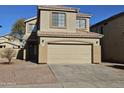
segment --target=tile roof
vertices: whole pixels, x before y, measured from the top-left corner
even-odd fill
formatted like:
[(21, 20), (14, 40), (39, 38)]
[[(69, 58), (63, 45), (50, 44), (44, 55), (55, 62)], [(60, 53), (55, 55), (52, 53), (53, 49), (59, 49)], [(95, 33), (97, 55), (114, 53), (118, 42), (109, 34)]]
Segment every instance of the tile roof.
[(102, 38), (103, 36), (104, 35), (100, 34), (92, 32), (88, 32), (84, 31), (80, 32), (55, 32), (51, 31), (53, 32), (49, 31), (38, 31), (38, 36), (44, 36), (57, 37), (73, 37), (84, 38), (82, 37), (87, 38)]

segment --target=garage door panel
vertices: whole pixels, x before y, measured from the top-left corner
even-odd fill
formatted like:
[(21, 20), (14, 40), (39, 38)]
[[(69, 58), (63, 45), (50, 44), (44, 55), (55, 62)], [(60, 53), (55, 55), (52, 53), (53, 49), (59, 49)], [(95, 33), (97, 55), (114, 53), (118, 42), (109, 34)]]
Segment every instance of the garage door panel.
[(47, 57), (48, 63), (91, 63), (91, 45), (48, 45), (48, 55)]
[[(64, 63), (64, 64), (66, 63), (66, 64), (71, 64), (71, 63), (80, 63), (80, 64), (83, 64), (83, 63), (91, 63), (91, 61), (86, 59), (86, 60), (83, 60), (83, 62), (82, 63), (80, 59), (76, 59), (72, 61), (72, 60), (65, 60), (63, 61), (63, 59), (59, 59), (57, 60), (57, 59), (54, 59), (53, 60), (51, 59), (51, 61), (48, 62), (48, 64), (54, 64), (55, 63), (55, 64)], [(55, 61), (56, 60), (56, 61)]]
[[(82, 59), (82, 56), (80, 55), (63, 55), (65, 56), (61, 55), (57, 56), (59, 55), (52, 55), (48, 58), (53, 58), (57, 59), (62, 58), (69, 58), (74, 59), (79, 58), (77, 59)], [(84, 59), (88, 58), (92, 58), (90, 57), (83, 57)], [(90, 55), (86, 55), (84, 56), (88, 56)]]

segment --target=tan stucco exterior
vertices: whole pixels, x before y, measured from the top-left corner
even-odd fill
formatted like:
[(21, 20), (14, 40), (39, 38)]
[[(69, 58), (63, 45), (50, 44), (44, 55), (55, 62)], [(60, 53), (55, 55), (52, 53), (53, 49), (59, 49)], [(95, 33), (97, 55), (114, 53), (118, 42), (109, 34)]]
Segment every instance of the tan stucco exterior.
[[(73, 56), (74, 56), (78, 55), (77, 60), (79, 62), (86, 61), (83, 63), (87, 63), (89, 62), (92, 63), (100, 63), (101, 61), (101, 53), (100, 38), (101, 38), (100, 34), (91, 33), (90, 30), (89, 26), (90, 24), (90, 18), (91, 16), (87, 14), (81, 14), (79, 13), (79, 9), (61, 7), (56, 6), (54, 7), (48, 6), (42, 7), (38, 6), (38, 11), (37, 18), (35, 18), (29, 21), (29, 19), (26, 23), (26, 37), (30, 36), (33, 33), (28, 33), (28, 24), (31, 23), (37, 23), (37, 31), (38, 43), (36, 44), (37, 46), (37, 62), (43, 64), (48, 63), (50, 57), (51, 59), (52, 55), (51, 54), (53, 53), (54, 56), (54, 52), (50, 52), (51, 51), (55, 51), (50, 49), (53, 47), (55, 47), (55, 49), (56, 53), (63, 52), (61, 49), (61, 48), (66, 51), (67, 50), (69, 51), (65, 53), (68, 53), (72, 51), (73, 55), (71, 56), (69, 57), (73, 59)], [(65, 13), (65, 23), (66, 23), (64, 28), (52, 27), (51, 22), (52, 21), (51, 18), (52, 12)], [(76, 26), (76, 20), (79, 16), (80, 17), (86, 20), (86, 28), (84, 29), (77, 29)], [(63, 61), (62, 64), (63, 63), (65, 62), (63, 60), (66, 60), (66, 57), (64, 58), (65, 55), (63, 54), (62, 60), (59, 60), (59, 61)], [(26, 51), (29, 52), (31, 48), (29, 47), (27, 47)], [(80, 52), (75, 51), (77, 50), (74, 51), (74, 48), (78, 48), (80, 49), (76, 49)], [(58, 55), (53, 57), (55, 58), (53, 59), (57, 59), (54, 57), (61, 57)], [(61, 44), (58, 46), (56, 46), (56, 44)], [(30, 57), (29, 55), (30, 53), (28, 53), (27, 56)], [(37, 41), (32, 41), (32, 43), (36, 42)], [(27, 45), (30, 46), (31, 42)], [(68, 50), (66, 46), (66, 45), (68, 45)], [(68, 62), (69, 64), (72, 60), (70, 59), (70, 62)], [(82, 50), (82, 52), (81, 52), (78, 50)], [(73, 44), (72, 48), (71, 45), (71, 44)], [(34, 38), (33, 36), (32, 40)], [(32, 53), (33, 53), (32, 51), (30, 52)], [(29, 41), (31, 41), (30, 39)], [(50, 45), (51, 43), (51, 47)], [(89, 58), (91, 59), (88, 59)]]
[(38, 50), (39, 54), (38, 63), (42, 63), (43, 64), (47, 63), (47, 44), (43, 45), (39, 45), (39, 52)]
[[(76, 16), (77, 14), (72, 12), (70, 13), (71, 12), (66, 12), (64, 11), (59, 13), (65, 13), (66, 15), (66, 27), (64, 28), (60, 28), (52, 27), (51, 24), (51, 16), (52, 12), (57, 12), (53, 10), (54, 11), (42, 11), (41, 9), (40, 13), (40, 17), (41, 15), (40, 20), (40, 31), (48, 31), (52, 32), (50, 31), (56, 32), (57, 31), (62, 32), (60, 31), (65, 32), (71, 32), (69, 31), (74, 32), (76, 32)], [(86, 19), (86, 29), (83, 29), (83, 31), (89, 31), (89, 18), (85, 18), (84, 16), (84, 19)]]
[(36, 24), (37, 20), (35, 17), (34, 19), (32, 19), (29, 21), (25, 22), (26, 28), (26, 29), (24, 37), (25, 39), (29, 39), (27, 38), (31, 36), (30, 35), (33, 33), (29, 31), (29, 24)]
[(103, 61), (119, 62), (124, 62), (124, 20), (123, 22), (124, 18), (124, 14), (118, 14), (113, 17), (109, 18), (103, 22), (101, 22), (91, 27), (92, 31), (99, 33), (101, 33), (101, 27), (103, 31), (102, 32), (104, 36), (102, 40), (101, 39), (102, 51), (102, 57)]
[(101, 46), (93, 46), (93, 62), (94, 64), (98, 64), (101, 63)]
[(19, 39), (14, 38), (16, 39), (12, 39), (12, 36), (7, 35), (5, 36), (0, 37), (0, 45), (1, 47), (0, 48), (14, 48), (19, 49), (20, 47), (20, 43)]
[(4, 42), (0, 44), (0, 46), (4, 46), (1, 48), (14, 48), (19, 49), (20, 47), (7, 42)]
[[(92, 63), (100, 63), (101, 61), (101, 46), (99, 44), (100, 40), (99, 42), (99, 39), (94, 39), (80, 38), (54, 38), (46, 37), (42, 37), (40, 38), (39, 53), (39, 61), (37, 62), (42, 63), (47, 63), (47, 52), (48, 54), (47, 48), (50, 42), (51, 43), (66, 44), (76, 44), (74, 45), (78, 44), (87, 45), (91, 45), (92, 47), (91, 51), (92, 53)], [(65, 48), (66, 50), (66, 45)], [(83, 50), (86, 51), (88, 50)]]

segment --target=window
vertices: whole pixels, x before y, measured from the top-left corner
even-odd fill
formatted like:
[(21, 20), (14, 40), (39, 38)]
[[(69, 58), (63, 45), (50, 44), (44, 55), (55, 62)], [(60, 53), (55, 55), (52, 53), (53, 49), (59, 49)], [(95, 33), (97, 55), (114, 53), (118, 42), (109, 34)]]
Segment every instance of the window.
[(36, 30), (36, 25), (34, 24), (29, 24), (29, 32), (35, 32)]
[(81, 29), (85, 29), (86, 27), (86, 19), (77, 19), (76, 22), (76, 28)]
[(61, 13), (53, 12), (52, 15), (52, 26), (55, 27), (61, 27), (59, 28), (63, 27), (61, 28), (65, 27), (66, 22), (65, 24), (66, 18), (65, 13)]

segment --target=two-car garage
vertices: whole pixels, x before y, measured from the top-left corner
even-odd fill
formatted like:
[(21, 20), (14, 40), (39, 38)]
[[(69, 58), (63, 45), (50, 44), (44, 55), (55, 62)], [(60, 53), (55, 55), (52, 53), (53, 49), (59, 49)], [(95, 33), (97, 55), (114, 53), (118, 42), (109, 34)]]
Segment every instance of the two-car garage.
[(92, 45), (86, 44), (48, 44), (47, 47), (47, 63), (52, 63), (50, 64), (55, 63), (92, 63)]
[(78, 33), (78, 32), (73, 33), (67, 32), (57, 32), (53, 34), (53, 32), (44, 32), (40, 31), (43, 33), (39, 33), (40, 39), (38, 50), (38, 63), (45, 64), (51, 64), (55, 63), (57, 64), (64, 63), (68, 64), (73, 63), (73, 64), (80, 63), (80, 64), (87, 63), (92, 63), (97, 64), (101, 63), (101, 52), (100, 39), (103, 36), (95, 33), (87, 32), (82, 32)]

